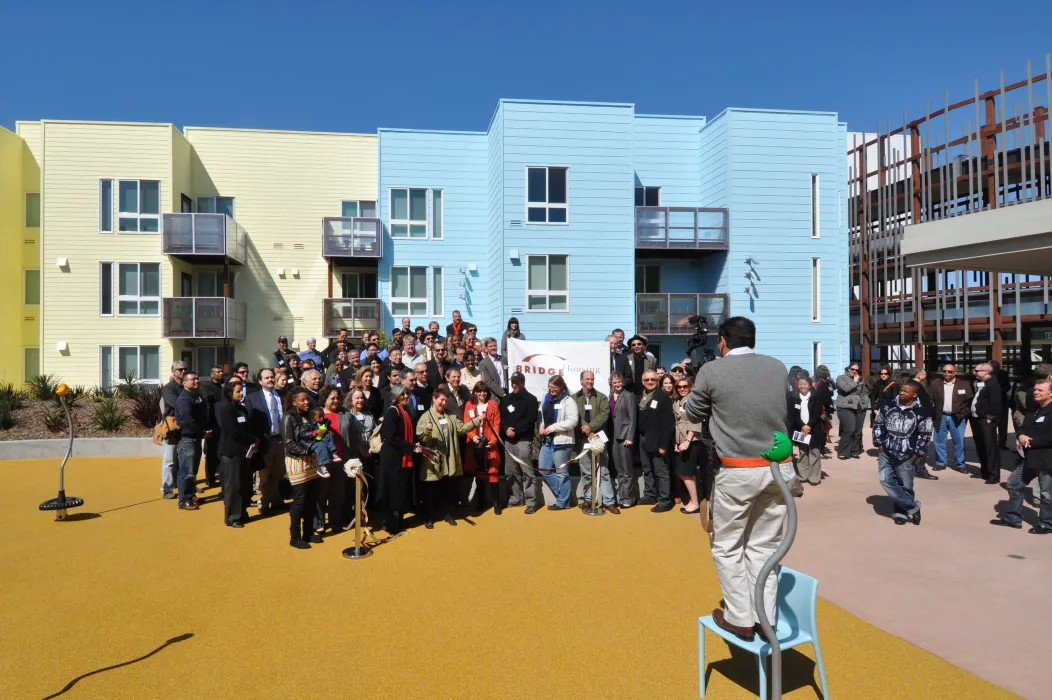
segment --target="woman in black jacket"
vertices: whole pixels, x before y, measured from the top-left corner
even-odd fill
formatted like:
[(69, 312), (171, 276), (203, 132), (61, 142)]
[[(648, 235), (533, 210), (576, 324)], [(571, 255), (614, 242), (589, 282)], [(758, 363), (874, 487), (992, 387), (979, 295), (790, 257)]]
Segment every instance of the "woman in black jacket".
[(385, 504), (385, 516), (382, 528), (392, 535), (402, 532), (402, 521), (407, 505), (406, 492), (410, 479), (414, 473), (413, 454), (421, 452), (421, 448), (415, 444), (415, 426), (405, 407), (409, 397), (409, 390), (400, 384), (391, 390), (391, 404), (384, 415), (380, 431), (382, 441), (377, 472), (377, 489), (380, 500)]
[(227, 382), (223, 387), (224, 402), (218, 405), (220, 472), (224, 504), (225, 524), (234, 528), (242, 528), (248, 517), (247, 508), (252, 491), (252, 474), (248, 452), (258, 441), (249, 428), (247, 408), (241, 403), (244, 389), (241, 382)]
[(823, 417), (823, 397), (813, 389), (811, 381), (806, 375), (797, 380), (797, 390), (789, 395), (787, 408), (788, 426), (791, 435), (797, 431), (810, 436), (807, 442), (796, 442), (799, 452), (797, 463), (797, 469), (801, 480), (814, 485), (821, 483), (821, 470), (822, 453), (826, 440)]
[(285, 451), (285, 467), (293, 492), (293, 502), (290, 509), (290, 546), (299, 549), (311, 549), (310, 542), (319, 543), (323, 541), (322, 537), (312, 532), (311, 525), (315, 511), (320, 486), (318, 480), (316, 460), (310, 446), (312, 441), (312, 427), (307, 418), (310, 406), (307, 390), (301, 387), (296, 387), (287, 393), (284, 417), (281, 426), (281, 436)]

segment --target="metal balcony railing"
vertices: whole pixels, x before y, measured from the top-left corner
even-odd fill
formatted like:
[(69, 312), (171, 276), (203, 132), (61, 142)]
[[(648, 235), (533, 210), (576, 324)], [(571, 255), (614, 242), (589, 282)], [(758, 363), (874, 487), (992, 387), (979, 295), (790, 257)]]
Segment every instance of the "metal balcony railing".
[(636, 294), (636, 328), (638, 333), (645, 335), (691, 335), (696, 327), (688, 320), (691, 315), (702, 316), (706, 318), (710, 334), (715, 334), (719, 326), (729, 315), (729, 295), (723, 294)]
[(352, 337), (360, 337), (364, 331), (379, 330), (382, 324), (382, 303), (380, 299), (361, 299), (327, 298), (323, 300), (323, 332), (326, 337), (335, 337), (341, 329), (347, 329)]
[(162, 218), (162, 242), (164, 254), (186, 258), (194, 257), (225, 258), (237, 264), (245, 264), (247, 257), (247, 231), (227, 214), (205, 213), (163, 213)]
[(167, 297), (162, 299), (163, 338), (220, 339), (244, 340), (246, 336), (246, 324), (247, 316), (245, 302), (236, 299), (221, 297)]
[(727, 250), (729, 239), (729, 214), (726, 208), (658, 207), (636, 206), (636, 248), (649, 249), (695, 250)]
[(382, 229), (381, 220), (377, 218), (345, 217), (325, 217), (323, 221), (323, 258), (361, 258), (378, 259), (382, 257)]

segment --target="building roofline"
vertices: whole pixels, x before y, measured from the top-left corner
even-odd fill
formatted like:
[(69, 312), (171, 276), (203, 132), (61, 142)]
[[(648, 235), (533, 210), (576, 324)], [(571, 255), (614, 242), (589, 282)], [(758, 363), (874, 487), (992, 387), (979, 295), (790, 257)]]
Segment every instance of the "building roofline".
[(507, 98), (502, 98), (497, 102), (502, 103), (533, 104), (572, 105), (587, 106), (599, 106), (608, 107), (631, 108), (635, 107), (634, 103), (603, 102), (583, 101), (572, 100), (568, 101), (537, 99)]
[(266, 129), (262, 128), (224, 127), (200, 126), (196, 126), (186, 125), (182, 130), (184, 133), (189, 130), (241, 132), (284, 134), (319, 135), (334, 136), (376, 137), (376, 134), (370, 133), (327, 131), (299, 130)]
[(656, 114), (641, 114), (637, 113), (634, 117), (641, 118), (679, 119), (682, 120), (701, 120), (708, 121), (708, 117), (701, 115), (678, 115)]
[(138, 126), (165, 127), (176, 128), (174, 124), (169, 122), (143, 122), (121, 121), (89, 120), (39, 119), (41, 120), (22, 120), (16, 121), (16, 125), (20, 123), (30, 124), (34, 123), (45, 124), (74, 124), (93, 125), (116, 126)]
[(437, 134), (460, 135), (487, 135), (487, 131), (466, 131), (450, 130), (428, 129), (394, 128), (383, 127), (377, 130), (378, 134), (386, 132), (395, 133), (416, 133)]
[(735, 112), (743, 112), (796, 115), (830, 116), (838, 119), (838, 112), (815, 110), (800, 110), (778, 109), (729, 107), (723, 110), (713, 118), (713, 121), (728, 113)]

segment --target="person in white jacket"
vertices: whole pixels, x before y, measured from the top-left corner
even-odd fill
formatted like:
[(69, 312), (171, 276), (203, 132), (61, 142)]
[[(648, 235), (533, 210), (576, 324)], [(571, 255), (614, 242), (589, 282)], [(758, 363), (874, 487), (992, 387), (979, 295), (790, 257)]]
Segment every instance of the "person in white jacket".
[(575, 429), (578, 423), (579, 417), (576, 404), (569, 392), (566, 384), (561, 376), (553, 376), (548, 382), (548, 391), (538, 412), (539, 432), (541, 442), (539, 465), (542, 477), (553, 493), (557, 503), (548, 506), (548, 510), (562, 510), (570, 508), (571, 485), (567, 463), (570, 459), (574, 443)]

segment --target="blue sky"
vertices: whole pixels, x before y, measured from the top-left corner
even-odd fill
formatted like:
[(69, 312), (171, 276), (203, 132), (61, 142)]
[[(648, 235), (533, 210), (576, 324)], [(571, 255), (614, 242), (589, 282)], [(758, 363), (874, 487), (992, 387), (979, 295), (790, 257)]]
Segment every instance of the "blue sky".
[[(1032, 3), (1013, 17), (972, 0), (951, 3), (867, 4), (862, 11), (850, 11), (851, 3), (810, 0), (803, 2), (551, 1), (355, 2), (123, 2), (89, 3), (55, 0), (7, 4), (0, 15), (0, 125), (13, 129), (15, 119), (85, 119), (170, 122), (195, 125), (373, 132), (379, 127), (484, 130), (499, 97), (635, 102), (638, 112), (713, 116), (728, 106), (837, 111), (853, 130), (872, 130), (886, 118), (900, 124), (903, 109), (918, 117), (927, 98), (940, 103), (947, 88), (952, 101), (970, 95), (975, 77), (987, 88), (996, 87), (1002, 67), (1009, 81), (1023, 78), (1028, 57), (1041, 72), (1052, 43), (1038, 27), (1052, 26), (1052, 3)], [(989, 27), (999, 19), (1011, 33), (998, 36)]]

